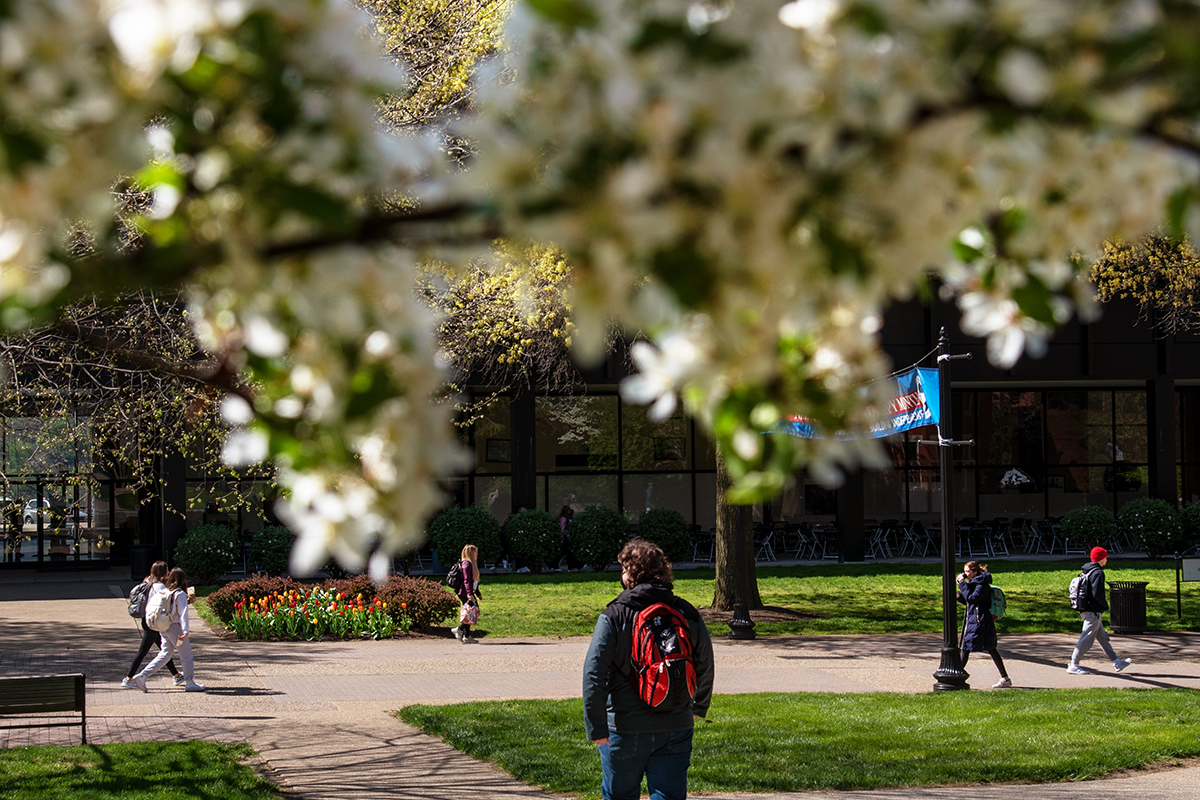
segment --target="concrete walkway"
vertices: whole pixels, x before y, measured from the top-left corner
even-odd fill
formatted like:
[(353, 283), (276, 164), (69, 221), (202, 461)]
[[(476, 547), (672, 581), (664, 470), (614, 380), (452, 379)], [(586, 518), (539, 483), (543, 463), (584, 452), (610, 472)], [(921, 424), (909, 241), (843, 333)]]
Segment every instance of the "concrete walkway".
[[(201, 621), (193, 627), (197, 677), (210, 691), (190, 694), (171, 686), (165, 669), (152, 679), (149, 694), (119, 688), (140, 635), (124, 608), (130, 580), (117, 572), (72, 574), (0, 573), (0, 675), (82, 671), (88, 676), (89, 742), (199, 738), (249, 742), (260, 752), (264, 770), (299, 800), (354, 798), (462, 798), (462, 777), (469, 774), (474, 795), (491, 798), (546, 798), (550, 795), (472, 759), (394, 718), (392, 711), (411, 702), (448, 703), (478, 699), (577, 698), (587, 639), (484, 640), (477, 646), (463, 646), (452, 638), (322, 643), (247, 643), (223, 641)], [(715, 641), (717, 694), (769, 691), (926, 692), (932, 688), (941, 640), (930, 635), (776, 637), (748, 642)], [(1200, 688), (1200, 634), (1160, 634), (1113, 639), (1119, 651), (1136, 662), (1129, 671), (1117, 675), (1096, 649), (1093, 676), (1067, 676), (1064, 666), (1075, 638), (1068, 633), (1002, 637), (1003, 655), (1018, 688), (1052, 688), (1088, 686)], [(1196, 798), (1200, 766), (1103, 781), (1046, 785), (971, 787), (972, 800), (1093, 797), (1118, 798)], [(841, 799), (960, 798), (960, 788), (754, 795), (757, 800), (835, 795)], [(0, 747), (71, 742), (78, 728), (0, 732)], [(972, 658), (973, 686), (985, 690), (996, 678), (987, 656)]]

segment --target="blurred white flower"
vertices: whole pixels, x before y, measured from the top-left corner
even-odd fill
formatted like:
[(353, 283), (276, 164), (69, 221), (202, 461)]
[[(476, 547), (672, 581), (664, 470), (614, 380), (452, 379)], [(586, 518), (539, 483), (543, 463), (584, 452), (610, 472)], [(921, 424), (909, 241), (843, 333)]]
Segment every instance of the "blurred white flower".
[(1038, 106), (1049, 97), (1052, 87), (1051, 76), (1040, 57), (1026, 50), (1010, 50), (1000, 59), (997, 78), (1001, 87), (1010, 98), (1020, 106)]
[(268, 438), (264, 432), (254, 429), (237, 429), (229, 432), (222, 449), (222, 459), (225, 464), (234, 467), (246, 467), (261, 463), (268, 457)]
[(821, 30), (828, 26), (839, 9), (838, 0), (793, 0), (780, 8), (778, 14), (779, 20), (785, 25), (792, 28), (804, 30)]

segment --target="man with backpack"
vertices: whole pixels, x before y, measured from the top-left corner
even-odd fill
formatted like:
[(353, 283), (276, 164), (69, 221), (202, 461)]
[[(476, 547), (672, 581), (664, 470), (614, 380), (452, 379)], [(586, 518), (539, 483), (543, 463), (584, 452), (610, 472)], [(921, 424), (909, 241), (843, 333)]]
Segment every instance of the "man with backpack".
[(694, 719), (705, 717), (711, 700), (714, 668), (712, 643), (703, 620), (692, 605), (673, 594), (673, 577), (669, 560), (658, 546), (642, 539), (629, 542), (618, 555), (624, 591), (600, 614), (584, 665), (583, 698), (586, 735), (599, 748), (603, 773), (601, 794), (605, 800), (638, 800), (644, 774), (652, 800), (684, 800), (692, 746)]
[(1075, 675), (1089, 674), (1089, 670), (1082, 668), (1078, 661), (1091, 647), (1094, 642), (1098, 641), (1108, 658), (1112, 659), (1114, 669), (1119, 673), (1131, 665), (1131, 660), (1118, 657), (1110, 643), (1109, 637), (1103, 626), (1102, 614), (1109, 608), (1106, 598), (1105, 574), (1103, 569), (1108, 559), (1108, 552), (1098, 545), (1091, 550), (1091, 561), (1083, 566), (1078, 582), (1073, 607), (1080, 612), (1083, 623), (1082, 632), (1067, 668), (1067, 673)]

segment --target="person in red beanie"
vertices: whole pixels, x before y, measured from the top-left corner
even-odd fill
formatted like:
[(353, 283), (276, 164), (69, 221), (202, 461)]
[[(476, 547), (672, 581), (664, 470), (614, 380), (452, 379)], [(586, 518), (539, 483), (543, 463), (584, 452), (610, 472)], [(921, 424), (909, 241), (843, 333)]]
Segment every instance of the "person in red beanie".
[(1104, 548), (1097, 546), (1091, 550), (1091, 561), (1083, 566), (1082, 573), (1085, 578), (1083, 583), (1084, 599), (1080, 612), (1083, 624), (1082, 632), (1067, 668), (1067, 672), (1074, 675), (1089, 674), (1089, 670), (1082, 668), (1078, 661), (1091, 647), (1094, 642), (1098, 640), (1107, 657), (1112, 658), (1113, 668), (1119, 673), (1132, 664), (1131, 660), (1118, 657), (1110, 643), (1109, 635), (1104, 629), (1102, 615), (1109, 607), (1106, 598), (1106, 585), (1103, 567), (1107, 563), (1108, 553)]

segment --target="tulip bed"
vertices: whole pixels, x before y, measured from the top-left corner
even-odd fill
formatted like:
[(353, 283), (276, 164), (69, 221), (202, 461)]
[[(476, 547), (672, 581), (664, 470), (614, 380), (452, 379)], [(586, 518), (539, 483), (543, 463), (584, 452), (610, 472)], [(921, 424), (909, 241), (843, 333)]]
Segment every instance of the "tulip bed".
[(362, 594), (353, 597), (341, 592), (335, 592), (322, 588), (291, 589), (258, 597), (251, 596), (235, 604), (234, 614), (229, 624), (239, 639), (317, 640), (324, 638), (356, 639), (366, 636), (375, 639), (391, 638), (396, 632), (407, 632), (412, 624), (405, 603), (401, 603), (400, 613), (394, 616), (387, 603), (376, 596), (366, 603)]

